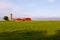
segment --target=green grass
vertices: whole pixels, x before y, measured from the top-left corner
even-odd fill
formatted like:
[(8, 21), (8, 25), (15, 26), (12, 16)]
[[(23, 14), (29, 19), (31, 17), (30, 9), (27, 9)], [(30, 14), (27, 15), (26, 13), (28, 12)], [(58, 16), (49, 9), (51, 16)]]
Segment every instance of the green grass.
[(0, 32), (9, 32), (21, 30), (36, 31), (39, 31), (44, 30), (42, 31), (46, 30), (48, 33), (49, 34), (55, 34), (53, 33), (57, 31), (55, 30), (60, 30), (60, 21), (30, 21), (26, 22), (28, 21), (16, 22), (8, 22), (10, 21), (6, 22), (8, 21), (2, 22), (1, 20), (0, 25)]
[[(11, 21), (0, 21), (0, 40), (58, 40), (60, 38), (60, 21), (21, 21), (21, 22), (15, 22), (13, 21), (12, 23)], [(55, 34), (55, 35), (52, 35), (52, 34)], [(57, 30), (59, 30), (57, 31)], [(56, 34), (55, 33), (56, 33)], [(57, 37), (57, 38), (56, 38)]]

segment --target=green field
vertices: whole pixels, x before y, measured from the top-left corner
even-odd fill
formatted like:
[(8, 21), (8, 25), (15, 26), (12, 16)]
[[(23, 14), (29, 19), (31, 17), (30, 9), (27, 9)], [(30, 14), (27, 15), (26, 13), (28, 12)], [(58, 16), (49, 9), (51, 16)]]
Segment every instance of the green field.
[[(14, 22), (10, 21), (0, 21), (0, 40), (60, 40), (60, 21), (26, 21), (16, 22), (12, 21)], [(58, 31), (57, 32), (57, 30), (58, 30)], [(54, 35), (53, 36), (53, 34), (54, 34)]]
[(0, 32), (11, 32), (21, 30), (34, 31), (41, 31), (42, 29), (42, 31), (46, 30), (48, 33), (49, 34), (53, 34), (57, 31), (55, 30), (60, 30), (60, 21), (30, 21), (26, 22), (28, 21), (16, 22), (11, 22), (7, 21), (9, 22), (3, 21), (5, 22), (1, 21), (0, 24)]

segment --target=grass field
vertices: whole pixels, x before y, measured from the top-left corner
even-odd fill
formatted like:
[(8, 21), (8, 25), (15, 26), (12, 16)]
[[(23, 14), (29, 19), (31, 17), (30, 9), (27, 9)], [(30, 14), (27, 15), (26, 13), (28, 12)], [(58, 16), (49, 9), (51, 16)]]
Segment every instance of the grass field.
[[(14, 38), (14, 40), (15, 40), (15, 38), (18, 38), (16, 40), (18, 40), (19, 38), (21, 38), (21, 40), (23, 40), (25, 38), (26, 40), (30, 40), (32, 38), (32, 34), (34, 39), (35, 40), (35, 37), (36, 39), (39, 39), (40, 36), (42, 35), (40, 35), (41, 34), (40, 31), (47, 31), (47, 34), (46, 35), (51, 35), (56, 33), (56, 30), (60, 30), (60, 21), (21, 21), (21, 22), (15, 22), (13, 21), (12, 23), (11, 21), (0, 21), (0, 40), (2, 38), (2, 40), (4, 40), (4, 39), (9, 39), (10, 38), (10, 40), (11, 40), (11, 38)], [(27, 31), (26, 33), (25, 31)], [(10, 37), (8, 38), (8, 37)], [(26, 38), (27, 37), (27, 39)], [(19, 31), (20, 31), (20, 32)], [(28, 35), (28, 36), (27, 36)], [(39, 35), (40, 35), (40, 36)]]
[(48, 35), (49, 34), (56, 32), (56, 30), (60, 30), (60, 21), (34, 21), (24, 22), (26, 21), (18, 22), (8, 22), (10, 21), (6, 22), (2, 22), (1, 20), (0, 25), (0, 32), (10, 32), (20, 30), (24, 30), (33, 31), (31, 30), (38, 31), (43, 30), (44, 32), (44, 30), (48, 31)]

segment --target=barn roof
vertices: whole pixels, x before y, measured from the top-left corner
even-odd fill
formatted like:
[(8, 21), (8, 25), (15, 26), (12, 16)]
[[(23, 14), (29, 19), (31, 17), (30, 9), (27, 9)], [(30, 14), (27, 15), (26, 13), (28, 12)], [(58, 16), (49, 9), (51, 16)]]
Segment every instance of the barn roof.
[(22, 20), (22, 18), (17, 18), (14, 20)]
[(31, 20), (31, 18), (23, 18), (26, 20)]

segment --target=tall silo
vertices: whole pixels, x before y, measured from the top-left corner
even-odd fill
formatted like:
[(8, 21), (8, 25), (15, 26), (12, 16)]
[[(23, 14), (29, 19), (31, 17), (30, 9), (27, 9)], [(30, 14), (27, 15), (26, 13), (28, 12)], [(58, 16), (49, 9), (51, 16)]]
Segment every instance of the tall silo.
[(12, 18), (12, 16), (13, 16), (11, 12), (10, 15), (10, 21), (14, 20)]

